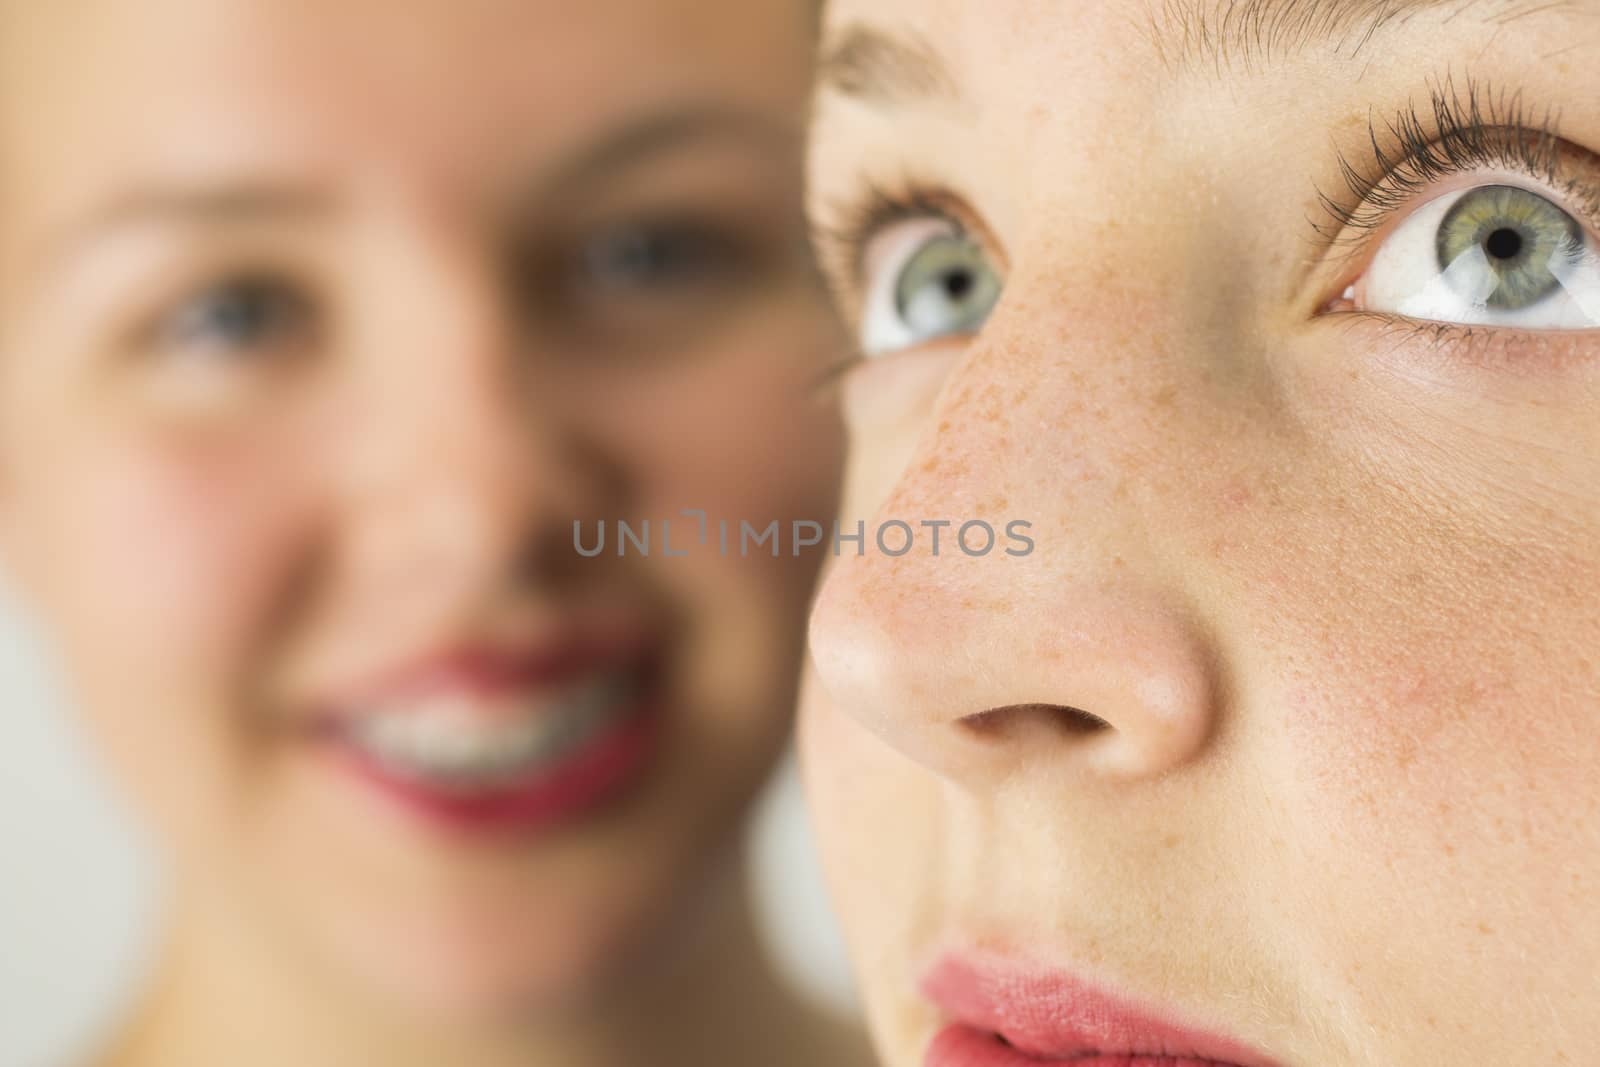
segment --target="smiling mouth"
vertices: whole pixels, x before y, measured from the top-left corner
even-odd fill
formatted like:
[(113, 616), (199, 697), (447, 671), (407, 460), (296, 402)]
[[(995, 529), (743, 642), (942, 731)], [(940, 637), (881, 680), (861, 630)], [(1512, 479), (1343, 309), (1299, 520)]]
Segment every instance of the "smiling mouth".
[(659, 743), (662, 706), (658, 658), (647, 649), (624, 648), (549, 656), (468, 649), (435, 657), (327, 709), (314, 720), (311, 738), (335, 758), (336, 767), (423, 820), (457, 829), (536, 829), (570, 821), (615, 798), (641, 777)]
[(386, 772), (420, 785), (466, 794), (495, 791), (526, 783), (552, 771), (639, 712), (636, 702), (644, 684), (636, 672), (612, 669), (570, 686), (553, 700), (534, 700), (524, 693), (492, 718), (485, 718), (468, 695), (455, 691), (426, 697), (405, 707), (366, 709), (352, 717), (340, 732), (341, 741)]

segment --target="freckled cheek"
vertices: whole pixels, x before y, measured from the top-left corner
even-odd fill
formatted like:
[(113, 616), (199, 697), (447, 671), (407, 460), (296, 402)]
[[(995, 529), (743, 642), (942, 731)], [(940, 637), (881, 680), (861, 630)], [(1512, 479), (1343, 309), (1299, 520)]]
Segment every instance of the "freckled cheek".
[(1276, 766), (1293, 777), (1282, 785), (1308, 849), (1342, 876), (1384, 882), (1408, 871), (1422, 884), (1447, 884), (1485, 870), (1529, 871), (1574, 810), (1600, 807), (1593, 758), (1573, 755), (1591, 751), (1592, 709), (1599, 697), (1561, 663), (1528, 649), (1474, 647), (1468, 639), (1447, 653), (1435, 634), (1387, 647), (1347, 647), (1344, 657), (1324, 659), (1320, 677), (1287, 690), (1280, 701), (1282, 749)]

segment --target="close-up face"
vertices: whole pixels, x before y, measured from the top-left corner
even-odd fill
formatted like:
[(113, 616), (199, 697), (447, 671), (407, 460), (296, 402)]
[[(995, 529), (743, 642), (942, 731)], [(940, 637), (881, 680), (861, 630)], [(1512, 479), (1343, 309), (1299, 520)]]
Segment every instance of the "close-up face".
[(832, 0), (826, 11), (808, 196), (832, 285), (856, 332), (861, 357), (835, 378), (851, 441), (841, 523), (865, 523), (867, 548), (829, 561), (813, 617), (800, 742), (822, 848), (879, 1049), (890, 1067), (1015, 1067), (1034, 1062), (1331, 1067), (1590, 1063), (1600, 1047), (1600, 596), (1600, 72), (1600, 3), (1426, 2)]
[(743, 810), (784, 743), (816, 553), (716, 552), (681, 510), (752, 524), (831, 519), (840, 453), (835, 413), (807, 392), (840, 345), (806, 249), (800, 176), (813, 15), (807, 5), (708, 0), (395, 4), (173, 1), (16, 3), (0, 5), (0, 555), (23, 604), (53, 642), (93, 743), (170, 855), (181, 907), (231, 917), (238, 951), (272, 950), (420, 1011), (464, 1015), (576, 1003), (652, 952), (734, 845)]

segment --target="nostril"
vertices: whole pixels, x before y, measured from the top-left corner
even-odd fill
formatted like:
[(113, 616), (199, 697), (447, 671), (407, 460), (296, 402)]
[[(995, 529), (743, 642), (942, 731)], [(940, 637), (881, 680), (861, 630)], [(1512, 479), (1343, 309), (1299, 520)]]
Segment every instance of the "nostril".
[(1071, 737), (1085, 737), (1112, 729), (1108, 722), (1082, 709), (1064, 705), (1029, 703), (988, 709), (965, 717), (961, 722), (966, 729), (980, 738), (1000, 740), (1025, 732), (1036, 733), (1043, 731)]

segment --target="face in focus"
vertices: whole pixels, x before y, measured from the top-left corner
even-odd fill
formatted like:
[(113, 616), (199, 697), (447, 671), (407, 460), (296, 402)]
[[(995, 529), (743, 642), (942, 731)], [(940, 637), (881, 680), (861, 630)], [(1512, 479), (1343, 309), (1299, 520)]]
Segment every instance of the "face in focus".
[[(802, 748), (825, 854), (880, 1046), (891, 1065), (1015, 1064), (1102, 1052), (1301, 1067), (1587, 1063), (1600, 1045), (1600, 749), (1600, 418), (1600, 77), (1579, 58), (1600, 48), (1600, 4), (1550, 4), (1247, 5), (838, 0), (829, 5), (814, 145), (812, 209), (865, 355), (840, 382), (852, 443), (842, 522), (866, 521), (870, 550), (831, 562), (812, 620), (815, 675), (802, 702)], [(1004, 540), (988, 554), (932, 549), (933, 521), (1027, 522), (1033, 548)], [(897, 557), (871, 547), (872, 530), (894, 519), (917, 529), (915, 549)]]
[[(798, 175), (811, 36), (806, 7), (689, 0), (662, 2), (380, 4), (7, 4), (0, 95), (0, 520), (7, 568), (60, 647), (96, 739), (127, 789), (169, 843), (188, 907), (237, 915), (246, 934), (426, 1011), (471, 1012), (579, 1002), (647, 952), (729, 845), (742, 809), (782, 745), (815, 558), (693, 551), (693, 520), (675, 522), (668, 558), (660, 522), (688, 508), (751, 523), (831, 518), (838, 452), (836, 417), (805, 393), (837, 342), (807, 264)], [(654, 525), (652, 552), (617, 555), (616, 521)], [(574, 520), (588, 548), (608, 523), (607, 551), (590, 559), (574, 551)]]

